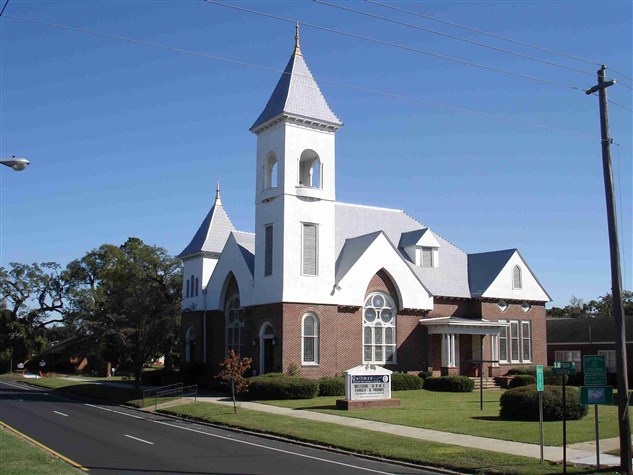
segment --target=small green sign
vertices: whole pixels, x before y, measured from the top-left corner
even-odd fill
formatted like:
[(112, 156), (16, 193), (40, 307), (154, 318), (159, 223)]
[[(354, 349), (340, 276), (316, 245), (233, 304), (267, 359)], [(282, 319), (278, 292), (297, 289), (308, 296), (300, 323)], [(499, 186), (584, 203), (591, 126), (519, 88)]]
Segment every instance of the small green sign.
[(605, 357), (600, 355), (583, 355), (583, 366), (585, 375), (590, 374), (595, 374), (606, 373), (606, 366)]
[(536, 377), (537, 391), (543, 391), (544, 389), (543, 365), (537, 365), (536, 368)]
[(576, 371), (575, 362), (561, 361), (556, 361), (553, 365), (552, 370), (553, 374), (558, 375), (575, 375)]
[(587, 386), (598, 386), (607, 384), (607, 378), (606, 373), (589, 374), (585, 373), (584, 378), (584, 384)]
[(580, 390), (581, 404), (587, 405), (592, 404), (596, 405), (613, 404), (613, 390), (612, 386), (581, 386)]

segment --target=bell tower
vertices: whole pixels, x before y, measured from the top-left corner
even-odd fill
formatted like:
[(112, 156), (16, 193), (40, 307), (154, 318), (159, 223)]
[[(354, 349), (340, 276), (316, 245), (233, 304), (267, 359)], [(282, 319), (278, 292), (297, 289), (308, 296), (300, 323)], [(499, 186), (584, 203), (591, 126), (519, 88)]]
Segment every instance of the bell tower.
[(259, 303), (309, 301), (312, 297), (328, 295), (334, 282), (334, 204), (336, 195), (335, 178), (335, 133), (343, 124), (331, 110), (307, 65), (301, 52), (297, 23), (293, 53), (266, 106), (250, 129), (257, 137), (255, 201), (256, 205), (255, 300)]

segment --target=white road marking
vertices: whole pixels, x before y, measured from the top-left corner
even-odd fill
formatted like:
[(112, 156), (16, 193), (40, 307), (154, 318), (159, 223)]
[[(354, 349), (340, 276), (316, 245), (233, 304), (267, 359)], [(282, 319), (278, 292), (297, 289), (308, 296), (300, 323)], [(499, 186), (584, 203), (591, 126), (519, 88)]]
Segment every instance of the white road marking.
[(119, 414), (138, 419), (145, 420), (150, 420), (136, 415), (121, 412), (95, 405), (87, 403), (84, 403), (84, 405), (102, 410)]
[[(339, 462), (282, 449), (271, 447), (264, 445), (237, 439), (230, 437), (206, 432), (161, 421), (149, 419), (126, 413), (86, 403), (85, 405), (95, 408), (114, 413), (163, 425), (204, 435), (216, 438), (234, 442), (278, 452), (323, 462), (342, 466), (383, 475), (394, 475), (390, 472), (386, 472), (355, 465)], [(134, 438), (133, 436), (126, 435), (126, 437)]]
[(144, 440), (130, 435), (124, 434), (124, 436), (141, 442), (151, 445), (154, 445), (154, 443), (149, 441)]
[(17, 388), (22, 389), (27, 391), (31, 391), (32, 389), (25, 385), (7, 382), (5, 381), (0, 382), (5, 385), (9, 386), (13, 388)]
[(58, 411), (52, 411), (55, 413), (65, 417), (70, 417), (66, 414)]

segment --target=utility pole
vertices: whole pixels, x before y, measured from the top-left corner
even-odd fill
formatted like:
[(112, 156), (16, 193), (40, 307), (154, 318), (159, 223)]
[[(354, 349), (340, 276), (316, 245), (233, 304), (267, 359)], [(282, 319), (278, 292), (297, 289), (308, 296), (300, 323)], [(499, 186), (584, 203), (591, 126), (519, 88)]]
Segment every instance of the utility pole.
[(603, 170), (605, 190), (610, 251), (612, 290), (612, 299), (615, 337), (619, 427), (620, 451), (620, 473), (629, 475), (633, 472), (632, 463), (633, 454), (631, 444), (631, 433), (628, 413), (629, 397), (627, 370), (627, 354), (621, 278), (619, 249), (612, 169), (610, 150), (611, 139), (609, 137), (607, 99), (606, 88), (614, 85), (616, 81), (606, 81), (605, 76), (606, 66), (602, 65), (598, 73), (598, 84), (587, 90), (586, 94), (599, 93), (599, 100), (601, 135)]

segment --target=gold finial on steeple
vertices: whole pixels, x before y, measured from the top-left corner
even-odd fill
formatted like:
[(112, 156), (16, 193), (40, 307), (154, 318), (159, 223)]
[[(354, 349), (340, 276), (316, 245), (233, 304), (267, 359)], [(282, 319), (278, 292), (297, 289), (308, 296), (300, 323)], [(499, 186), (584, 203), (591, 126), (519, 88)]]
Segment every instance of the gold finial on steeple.
[(220, 182), (218, 177), (216, 187), (216, 193), (214, 205), (221, 205), (220, 192)]
[(299, 42), (300, 38), (299, 33), (299, 24), (297, 20), (295, 27), (296, 31), (295, 36), (295, 45), (294, 54), (298, 55), (302, 55), (300, 48), (300, 44)]

